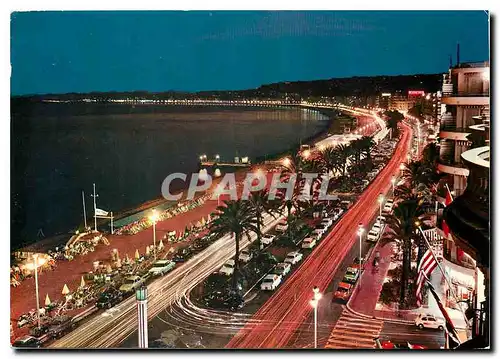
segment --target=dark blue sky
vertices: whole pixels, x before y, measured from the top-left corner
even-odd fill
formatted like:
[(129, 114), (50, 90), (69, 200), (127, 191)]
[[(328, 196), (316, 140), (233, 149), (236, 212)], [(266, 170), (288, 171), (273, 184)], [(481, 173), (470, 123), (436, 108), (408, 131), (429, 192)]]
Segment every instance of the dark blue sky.
[(406, 12), (213, 12), (47, 12), (13, 13), (11, 19), (11, 31), (12, 95), (20, 94), (139, 90), (162, 91), (171, 89), (188, 91), (255, 88), (262, 84), (283, 81), (306, 80), (369, 75), (386, 75), (445, 72), (449, 63), (448, 54), (456, 54), (456, 43), (460, 41), (462, 61), (482, 61), (488, 59), (488, 16), (484, 11)]

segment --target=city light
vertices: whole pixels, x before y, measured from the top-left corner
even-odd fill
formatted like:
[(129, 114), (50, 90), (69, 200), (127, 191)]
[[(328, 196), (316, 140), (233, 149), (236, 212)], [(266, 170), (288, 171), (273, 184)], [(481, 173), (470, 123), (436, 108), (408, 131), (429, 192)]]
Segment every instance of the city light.
[(289, 158), (285, 158), (284, 160), (283, 158), (282, 164), (286, 167), (288, 167), (289, 166), (291, 162)]

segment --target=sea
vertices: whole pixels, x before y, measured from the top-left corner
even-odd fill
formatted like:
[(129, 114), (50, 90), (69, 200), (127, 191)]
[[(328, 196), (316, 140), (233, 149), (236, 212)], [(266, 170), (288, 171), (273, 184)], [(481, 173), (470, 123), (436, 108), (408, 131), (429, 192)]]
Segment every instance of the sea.
[(198, 170), (199, 155), (205, 154), (209, 159), (218, 154), (222, 160), (233, 161), (235, 156), (253, 159), (281, 152), (327, 129), (330, 117), (315, 110), (298, 108), (206, 107), (183, 107), (147, 105), (99, 104), (27, 103), (11, 107), (11, 249), (15, 249), (51, 236), (72, 231), (83, 223), (82, 190), (86, 201), (87, 217), (91, 217), (93, 183), (96, 183), (97, 207), (104, 210), (118, 212), (136, 207), (148, 201), (161, 197), (161, 184), (167, 175), (174, 172), (192, 173)]

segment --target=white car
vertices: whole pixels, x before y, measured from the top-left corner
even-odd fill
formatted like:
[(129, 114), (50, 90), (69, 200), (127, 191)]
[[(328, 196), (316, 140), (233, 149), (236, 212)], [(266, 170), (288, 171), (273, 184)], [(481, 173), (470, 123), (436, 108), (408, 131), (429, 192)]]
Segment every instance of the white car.
[(268, 274), (263, 280), (261, 284), (261, 290), (274, 290), (278, 287), (281, 282), (281, 276), (277, 274)]
[(275, 236), (270, 234), (266, 234), (261, 237), (261, 243), (267, 245), (271, 244), (274, 240), (275, 238)]
[(143, 285), (145, 281), (144, 278), (140, 277), (136, 275), (134, 276), (127, 277), (124, 283), (120, 286), (119, 291), (126, 293), (134, 290), (137, 289)]
[(241, 251), (239, 255), (239, 258), (241, 262), (245, 263), (249, 262), (252, 258), (253, 256), (251, 252), (249, 250), (245, 249)]
[(435, 329), (444, 330), (445, 326), (445, 322), (443, 318), (438, 318), (431, 314), (420, 314), (415, 320), (415, 324), (418, 328), (422, 329), (427, 328)]
[(288, 228), (288, 224), (285, 222), (280, 222), (276, 225), (275, 230), (280, 233), (284, 233)]
[(289, 263), (292, 265), (296, 264), (297, 263), (302, 260), (303, 256), (303, 254), (297, 251), (293, 252), (288, 253), (284, 261), (285, 263)]
[(163, 275), (174, 269), (176, 263), (172, 261), (168, 260), (158, 260), (153, 264), (152, 268), (150, 268), (148, 272), (152, 274), (153, 275)]
[(386, 217), (382, 216), (377, 216), (376, 222), (377, 221), (378, 223), (382, 223), (382, 224), (386, 222)]
[(378, 232), (383, 232), (385, 226), (382, 222), (382, 224), (379, 222), (375, 222), (372, 227), (371, 230)]
[(329, 218), (324, 218), (321, 222), (321, 224), (323, 224), (327, 226), (327, 228), (331, 226), (333, 223), (333, 219), (328, 217)]
[(313, 248), (316, 244), (316, 239), (311, 237), (306, 237), (302, 242), (301, 247), (305, 249), (305, 248), (309, 249)]
[(282, 277), (287, 275), (290, 271), (291, 270), (291, 266), (290, 263), (281, 262), (276, 265), (274, 269), (274, 273), (282, 276)]
[(385, 204), (382, 212), (391, 213), (394, 205), (394, 203), (392, 199), (388, 199)]
[(219, 272), (228, 276), (232, 275), (234, 271), (235, 262), (233, 259), (229, 259), (220, 269)]
[(315, 229), (312, 233), (312, 235), (317, 236), (319, 238), (321, 238), (323, 235), (325, 231), (322, 229)]
[(380, 232), (374, 231), (375, 230), (370, 230), (368, 233), (367, 237), (367, 241), (372, 242), (376, 242), (378, 239), (380, 235)]

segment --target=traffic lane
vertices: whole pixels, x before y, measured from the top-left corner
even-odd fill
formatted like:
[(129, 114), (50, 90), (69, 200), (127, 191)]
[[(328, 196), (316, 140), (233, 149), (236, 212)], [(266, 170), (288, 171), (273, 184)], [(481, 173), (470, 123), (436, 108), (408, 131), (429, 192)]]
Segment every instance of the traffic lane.
[(427, 347), (430, 349), (439, 349), (445, 345), (445, 332), (438, 329), (420, 329), (413, 324), (408, 324), (392, 322), (384, 322), (380, 337), (381, 340), (389, 340), (394, 343), (403, 344), (408, 342), (411, 344), (419, 344)]
[[(356, 230), (359, 222), (367, 222), (366, 217), (371, 218), (376, 215), (378, 204), (376, 200), (379, 193), (387, 191), (390, 186), (390, 179), (399, 167), (407, 150), (411, 133), (411, 129), (404, 125), (405, 129), (395, 154), (386, 167), (360, 197), (358, 201), (342, 219), (327, 238), (320, 242), (319, 248), (301, 264), (300, 268), (271, 298), (255, 315), (256, 319), (263, 320), (264, 325), (260, 325), (244, 328), (231, 341), (226, 347), (254, 348), (259, 347), (266, 347), (273, 348), (285, 346), (297, 327), (293, 325), (297, 318), (311, 311), (309, 303), (311, 296), (309, 291), (301, 290), (297, 296), (298, 300), (294, 300), (298, 288), (305, 289), (317, 285), (323, 290), (331, 283), (331, 273), (335, 271), (342, 259), (356, 240)], [(277, 332), (280, 335), (272, 335)]]

